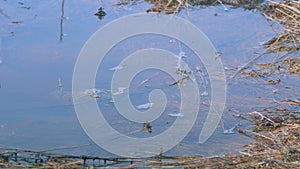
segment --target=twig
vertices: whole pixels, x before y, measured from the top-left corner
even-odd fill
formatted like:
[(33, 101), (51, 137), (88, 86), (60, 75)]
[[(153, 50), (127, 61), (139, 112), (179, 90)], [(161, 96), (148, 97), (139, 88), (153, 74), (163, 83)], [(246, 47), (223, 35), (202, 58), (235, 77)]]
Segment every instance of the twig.
[(274, 126), (275, 122), (262, 114), (259, 112), (255, 111), (247, 114), (252, 115), (256, 114), (260, 116), (262, 121), (264, 119), (265, 119), (272, 123)]
[(221, 0), (217, 0), (222, 6), (226, 12), (227, 10), (228, 12), (228, 8), (225, 6)]
[(256, 136), (266, 139), (270, 141), (274, 141), (275, 140), (271, 138), (259, 133), (253, 132), (249, 130), (246, 130), (238, 129), (239, 133), (240, 133), (251, 138), (253, 137), (249, 134), (254, 134)]
[(238, 75), (244, 70), (250, 67), (253, 63), (254, 62), (266, 54), (268, 52), (265, 52), (257, 56), (252, 59), (247, 63), (240, 68), (231, 78), (230, 80), (234, 79), (237, 75)]

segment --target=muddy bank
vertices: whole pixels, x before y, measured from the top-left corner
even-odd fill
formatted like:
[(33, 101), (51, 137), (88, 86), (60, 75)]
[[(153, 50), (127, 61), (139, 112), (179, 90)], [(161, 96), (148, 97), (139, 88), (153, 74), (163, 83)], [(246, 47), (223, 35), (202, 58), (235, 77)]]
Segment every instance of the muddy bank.
[[(61, 168), (83, 168), (84, 166), (97, 167), (104, 167), (104, 166), (132, 168), (151, 167), (174, 168), (180, 167), (189, 168), (276, 168), (300, 168), (300, 112), (286, 109), (275, 108), (273, 109), (267, 109), (263, 112), (253, 112), (246, 115), (238, 115), (237, 117), (251, 122), (255, 125), (248, 129), (238, 128), (238, 132), (248, 137), (252, 138), (257, 141), (250, 144), (246, 145), (244, 151), (241, 151), (239, 155), (230, 155), (210, 157), (192, 156), (185, 156), (171, 157), (162, 155), (146, 159), (103, 158), (99, 157), (61, 155), (35, 151), (18, 149), (2, 149), (0, 155), (0, 167), (3, 168)], [(296, 105), (300, 107), (300, 102)]]

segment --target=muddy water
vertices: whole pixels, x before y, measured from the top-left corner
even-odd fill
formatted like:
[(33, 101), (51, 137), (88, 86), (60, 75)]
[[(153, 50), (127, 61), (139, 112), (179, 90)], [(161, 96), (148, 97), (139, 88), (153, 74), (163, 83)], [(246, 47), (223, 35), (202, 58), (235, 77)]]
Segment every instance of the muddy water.
[[(73, 69), (80, 50), (89, 37), (97, 30), (114, 19), (130, 14), (145, 11), (150, 5), (143, 2), (133, 6), (114, 6), (112, 1), (100, 3), (100, 1), (85, 0), (71, 1), (65, 0), (63, 18), (62, 15), (62, 1), (1, 1), (0, 2), (0, 35), (2, 44), (0, 54), (1, 62), (0, 67), (0, 147), (17, 147), (41, 150), (59, 147), (65, 147), (89, 144), (92, 142), (82, 129), (77, 119), (73, 106), (71, 94)], [(235, 68), (248, 62), (258, 51), (259, 43), (268, 40), (273, 34), (268, 22), (257, 12), (240, 9), (231, 9), (226, 12), (222, 6), (198, 8), (189, 11), (189, 15), (184, 11), (178, 15), (190, 21), (203, 31), (222, 54), (221, 56), (224, 66), (228, 68)], [(225, 69), (228, 77), (228, 97), (222, 123), (207, 143), (201, 145), (196, 142), (208, 109), (207, 105), (209, 98), (203, 100), (197, 121), (193, 129), (182, 142), (167, 154), (176, 155), (196, 154), (201, 155), (218, 155), (228, 153), (236, 153), (242, 149), (242, 145), (250, 141), (237, 133), (227, 135), (222, 132), (240, 122), (231, 115), (237, 113), (247, 113), (253, 111), (253, 108), (270, 104), (269, 98), (273, 96), (268, 92), (273, 88), (268, 86), (260, 86), (250, 80), (244, 80), (229, 79), (235, 72)], [(171, 38), (146, 35), (145, 37), (136, 37), (117, 46), (108, 54), (96, 78), (96, 88), (109, 90), (111, 76), (113, 72), (108, 70), (117, 65), (119, 61), (132, 51), (142, 48), (163, 46), (174, 53), (178, 53), (182, 50), (192, 58), (193, 53), (183, 45), (179, 47), (178, 43), (170, 43)], [(161, 88), (168, 93), (176, 94), (179, 88), (167, 86), (173, 80), (166, 76), (152, 70), (140, 74), (134, 79), (130, 90), (134, 91), (131, 97), (134, 106), (147, 101), (148, 95), (152, 89)], [(125, 134), (140, 128), (143, 124), (134, 124), (122, 118), (116, 111), (111, 103), (104, 99), (99, 99), (98, 102), (101, 109), (108, 113), (104, 115), (114, 128)], [(146, 137), (161, 133), (173, 124), (174, 118), (167, 116), (167, 112), (177, 112), (180, 99), (170, 98), (166, 110), (159, 120), (153, 123), (153, 133), (141, 132), (133, 137)], [(76, 149), (62, 150), (59, 152), (104, 155), (112, 155), (96, 146), (89, 146)], [(94, 15), (100, 6), (104, 7), (106, 15), (101, 21)], [(151, 76), (151, 82), (141, 89), (138, 84)], [(201, 91), (210, 91), (209, 87), (202, 86)], [(59, 78), (63, 87), (59, 88)], [(188, 63), (193, 63), (193, 59), (187, 60)]]

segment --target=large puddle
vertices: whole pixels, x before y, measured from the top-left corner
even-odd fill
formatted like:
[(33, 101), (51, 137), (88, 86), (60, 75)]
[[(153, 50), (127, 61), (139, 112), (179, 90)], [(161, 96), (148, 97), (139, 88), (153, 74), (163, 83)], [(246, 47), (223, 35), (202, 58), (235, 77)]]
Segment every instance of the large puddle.
[[(59, 151), (65, 153), (110, 156), (111, 155), (97, 146), (81, 146), (93, 143), (80, 126), (72, 102), (72, 79), (75, 62), (82, 47), (92, 34), (107, 23), (123, 16), (144, 11), (150, 6), (146, 3), (139, 3), (135, 5), (119, 6), (114, 6), (114, 1), (103, 2), (90, 0), (65, 1), (64, 8), (62, 15), (62, 1), (8, 1), (0, 0), (0, 34), (1, 40), (0, 61), (0, 143), (1, 147), (17, 147), (29, 149), (42, 150), (63, 147), (79, 146), (81, 148), (65, 149)], [(190, 21), (205, 33), (212, 42), (221, 55), (228, 81), (227, 102), (221, 123), (210, 139), (205, 144), (199, 144), (198, 139), (204, 119), (207, 114), (209, 100), (204, 93), (198, 118), (192, 130), (181, 143), (166, 154), (173, 155), (185, 155), (189, 154), (204, 155), (219, 155), (239, 152), (244, 144), (251, 140), (237, 133), (231, 134), (224, 134), (224, 130), (231, 128), (240, 121), (232, 115), (240, 113), (248, 113), (272, 103), (274, 86), (260, 85), (252, 79), (229, 78), (236, 72), (231, 70), (246, 63), (259, 52), (259, 44), (270, 39), (274, 33), (266, 20), (259, 12), (246, 10), (241, 8), (225, 10), (221, 5), (203, 8), (197, 7), (187, 13), (183, 11), (178, 15)], [(186, 63), (202, 65), (192, 59), (193, 53), (185, 46), (167, 37), (151, 35), (144, 35), (130, 38), (116, 46), (107, 55), (96, 76), (96, 88), (103, 90), (110, 90), (110, 80), (114, 71), (108, 70), (119, 64), (121, 60), (135, 50), (148, 47), (155, 48), (164, 48), (177, 54), (184, 50), (187, 56)], [(153, 70), (140, 72), (132, 82), (131, 91), (132, 104), (137, 105), (148, 102), (148, 96), (151, 90), (161, 88), (167, 93), (177, 94), (179, 88), (168, 86), (172, 79)], [(99, 98), (98, 103), (108, 122), (117, 130), (125, 134), (139, 129), (143, 125), (130, 122), (119, 115), (111, 102), (107, 99)], [(176, 117), (167, 116), (168, 113), (177, 111), (179, 106), (179, 100), (173, 97), (169, 97), (170, 101), (160, 119), (153, 122), (153, 131), (150, 135), (146, 130), (131, 137), (148, 137), (161, 133), (171, 125)], [(106, 15), (101, 21), (94, 14), (101, 5), (105, 9)], [(209, 94), (210, 90), (208, 86), (202, 86), (201, 91)], [(146, 85), (144, 80), (150, 78)], [(144, 81), (143, 86), (139, 85)]]

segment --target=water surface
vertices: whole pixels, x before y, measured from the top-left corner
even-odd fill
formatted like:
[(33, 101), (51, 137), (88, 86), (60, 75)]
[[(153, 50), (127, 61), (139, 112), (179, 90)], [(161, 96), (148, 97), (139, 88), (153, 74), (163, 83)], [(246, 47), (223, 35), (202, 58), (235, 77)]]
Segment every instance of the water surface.
[[(16, 147), (40, 150), (68, 146), (86, 145), (92, 142), (82, 129), (77, 119), (73, 106), (71, 93), (73, 69), (80, 50), (89, 37), (97, 30), (109, 22), (126, 15), (139, 12), (143, 12), (150, 7), (148, 3), (142, 3), (132, 6), (114, 6), (113, 1), (105, 2), (86, 0), (70, 1), (66, 0), (64, 6), (64, 14), (62, 18), (62, 1), (40, 1), (23, 1), (19, 3), (15, 1), (0, 1), (0, 9), (4, 12), (0, 16), (0, 33), (2, 45), (0, 56), (1, 61), (0, 68), (0, 143), (2, 147)], [(224, 66), (228, 68), (235, 68), (248, 62), (259, 51), (258, 47), (260, 42), (268, 40), (274, 34), (268, 23), (258, 12), (245, 10), (240, 8), (226, 11), (220, 6), (197, 8), (189, 11), (189, 15), (183, 11), (178, 15), (193, 23), (207, 35), (221, 55)], [(269, 94), (265, 92), (270, 86), (258, 86), (250, 80), (230, 80), (229, 78), (234, 72), (226, 70), (228, 78), (228, 96), (223, 121), (209, 141), (202, 145), (197, 143), (200, 131), (208, 109), (204, 104), (210, 100), (204, 98), (198, 119), (193, 129), (181, 143), (168, 153), (174, 155), (196, 154), (201, 155), (218, 155), (226, 153), (235, 153), (242, 149), (242, 145), (248, 142), (248, 139), (238, 134), (225, 135), (222, 130), (230, 128), (239, 121), (231, 116), (236, 112), (245, 113), (253, 111), (253, 107), (263, 104), (268, 105)], [(138, 49), (148, 47), (158, 47), (167, 49), (177, 54), (183, 49), (192, 59), (193, 52), (183, 45), (181, 46), (177, 43), (170, 43), (171, 38), (146, 34), (145, 36), (131, 38), (118, 45), (108, 53), (98, 72), (96, 80), (96, 87), (105, 90), (110, 90), (110, 80), (113, 72), (107, 69), (114, 67), (127, 55)], [(157, 88), (163, 88), (168, 93), (177, 92), (178, 88), (170, 88), (168, 76), (158, 73), (154, 70), (140, 73), (133, 81), (131, 90), (135, 93), (131, 96), (133, 104), (137, 105), (147, 101), (148, 95), (151, 90)], [(142, 126), (127, 121), (118, 115), (112, 104), (101, 99), (97, 101), (103, 110), (108, 113), (106, 117), (114, 128), (125, 134), (135, 130)], [(104, 155), (112, 155), (95, 146), (88, 146), (77, 149), (62, 150), (63, 153), (72, 153)], [(155, 131), (151, 135), (159, 134), (169, 127), (175, 119), (164, 114), (161, 118), (153, 123)], [(171, 96), (165, 113), (178, 110), (177, 99), (172, 100)], [(107, 14), (101, 21), (94, 15), (101, 5)], [(150, 87), (138, 88), (138, 84), (151, 76)], [(145, 137), (149, 136), (147, 132), (135, 134), (134, 137)], [(195, 63), (193, 59), (187, 60), (189, 64), (202, 65), (199, 61)], [(61, 92), (58, 86), (58, 78), (64, 87)], [(209, 86), (202, 86), (201, 91), (210, 91)]]

